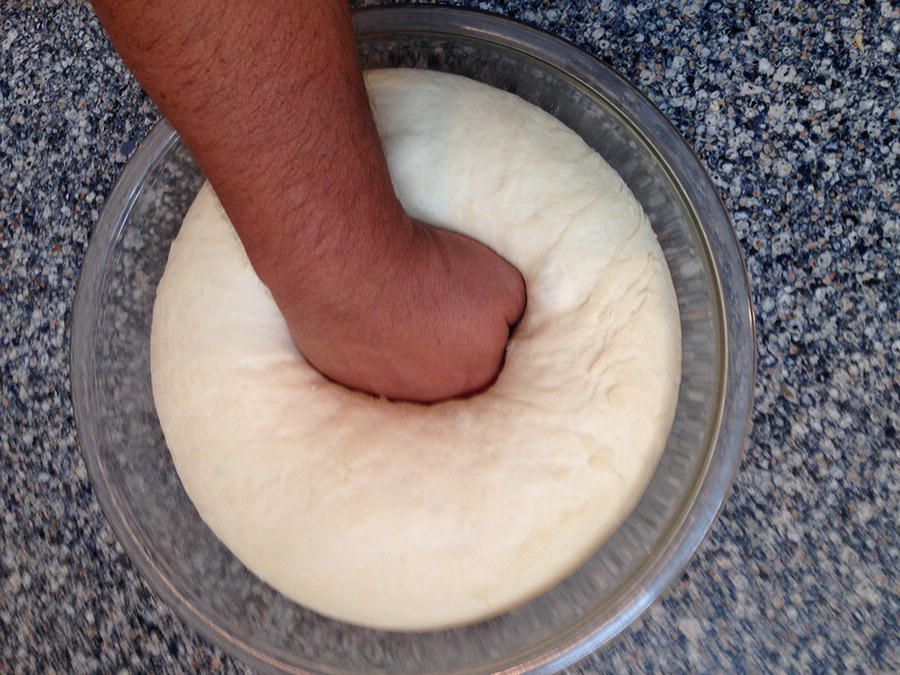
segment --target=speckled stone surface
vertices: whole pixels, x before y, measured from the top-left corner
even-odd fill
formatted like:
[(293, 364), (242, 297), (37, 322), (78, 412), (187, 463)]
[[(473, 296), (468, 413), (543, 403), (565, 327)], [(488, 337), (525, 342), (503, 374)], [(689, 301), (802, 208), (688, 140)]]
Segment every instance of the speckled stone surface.
[[(723, 512), (695, 559), (659, 602), (610, 648), (573, 667), (570, 672), (898, 671), (898, 464), (900, 321), (900, 238), (897, 44), (900, 40), (900, 12), (888, 2), (741, 3), (565, 2), (456, 2), (487, 9), (545, 28), (595, 54), (629, 77), (668, 116), (700, 156), (731, 212), (749, 268), (757, 311), (758, 381), (750, 446)], [(69, 392), (68, 345), (72, 301), (85, 248), (102, 203), (132, 150), (159, 115), (116, 56), (85, 3), (0, 0), (0, 497), (3, 507), (0, 571), (0, 672), (243, 672), (247, 669), (193, 633), (148, 590), (120, 548), (96, 501), (77, 444)]]

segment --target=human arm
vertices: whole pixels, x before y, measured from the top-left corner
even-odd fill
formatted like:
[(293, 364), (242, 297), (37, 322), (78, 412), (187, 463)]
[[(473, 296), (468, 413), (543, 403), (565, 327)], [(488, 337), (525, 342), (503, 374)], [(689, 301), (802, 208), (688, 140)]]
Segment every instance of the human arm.
[(268, 286), (304, 356), (324, 374), (348, 386), (399, 399), (432, 401), (473, 392), (490, 383), (500, 368), (510, 328), (521, 316), (525, 300), (524, 281), (515, 269), (491, 250), (466, 237), (410, 220), (396, 197), (366, 97), (346, 2), (331, 0), (272, 0), (268, 2), (196, 0), (93, 0), (94, 7), (124, 60), (181, 135), (212, 184), (241, 239), (258, 276)]

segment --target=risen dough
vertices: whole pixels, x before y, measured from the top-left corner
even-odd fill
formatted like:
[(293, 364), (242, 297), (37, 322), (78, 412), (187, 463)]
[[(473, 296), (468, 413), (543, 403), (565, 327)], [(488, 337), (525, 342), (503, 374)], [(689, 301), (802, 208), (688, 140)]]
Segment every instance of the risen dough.
[(571, 572), (619, 526), (638, 501), (661, 455), (673, 417), (680, 375), (680, 333), (675, 294), (661, 250), (639, 204), (617, 174), (575, 134), (552, 117), (519, 98), (468, 79), (430, 71), (392, 70), (367, 73), (371, 99), (399, 198), (413, 217), (468, 233), (503, 255), (523, 272), (528, 288), (528, 310), (510, 345), (505, 368), (492, 388), (475, 398), (425, 406), (391, 402), (352, 392), (321, 377), (300, 356), (268, 291), (256, 277), (221, 206), (208, 185), (200, 191), (172, 248), (156, 301), (152, 330), (152, 380), (159, 418), (181, 480), (203, 519), (247, 567), (289, 597), (328, 616), (371, 626), (404, 630), (431, 629), (478, 620), (501, 612), (550, 587)]

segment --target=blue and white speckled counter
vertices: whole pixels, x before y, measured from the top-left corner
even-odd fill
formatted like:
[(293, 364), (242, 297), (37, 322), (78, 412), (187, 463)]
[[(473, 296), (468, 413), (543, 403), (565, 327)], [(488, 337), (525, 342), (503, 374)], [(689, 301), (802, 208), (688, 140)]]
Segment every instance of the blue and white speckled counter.
[[(455, 3), (487, 9), (548, 29), (605, 60), (636, 83), (671, 119), (706, 164), (732, 215), (753, 281), (760, 364), (750, 447), (723, 513), (692, 564), (654, 607), (611, 647), (571, 671), (898, 671), (898, 464), (900, 321), (900, 232), (897, 44), (900, 39), (900, 12), (888, 2), (745, 3), (687, 1), (680, 6), (651, 2), (513, 0)], [(0, 495), (3, 507), (0, 571), (0, 672), (229, 671), (247, 670), (194, 634), (149, 591), (119, 547), (93, 495), (76, 440), (69, 390), (67, 357), (72, 300), (86, 244), (105, 197), (132, 150), (159, 115), (116, 56), (85, 3), (0, 1), (0, 455)]]

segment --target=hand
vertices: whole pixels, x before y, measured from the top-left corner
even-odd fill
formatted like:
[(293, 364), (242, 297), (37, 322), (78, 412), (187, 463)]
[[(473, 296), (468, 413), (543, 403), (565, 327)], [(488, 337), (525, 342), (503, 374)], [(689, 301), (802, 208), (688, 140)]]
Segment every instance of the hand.
[(326, 0), (268, 3), (203, 0), (161, 0), (152, 3), (117, 0), (93, 0), (94, 6), (124, 59), (181, 135), (212, 184), (262, 281), (270, 288), (303, 355), (325, 375), (348, 386), (397, 399), (433, 401), (474, 392), (490, 384), (500, 370), (510, 327), (520, 318), (525, 302), (524, 281), (515, 269), (489, 249), (468, 238), (411, 221), (396, 198), (363, 83), (347, 4)]
[(333, 293), (300, 288), (298, 284), (271, 288), (297, 345), (309, 362), (326, 376), (345, 385), (393, 399), (428, 402), (475, 393), (493, 383), (502, 365), (510, 330), (522, 316), (526, 300), (524, 280), (516, 269), (488, 247), (459, 234), (412, 221), (402, 230), (409, 233), (375, 265), (341, 281)]

